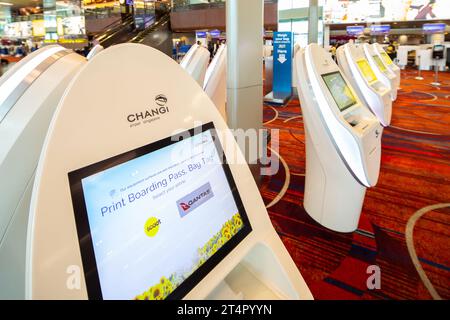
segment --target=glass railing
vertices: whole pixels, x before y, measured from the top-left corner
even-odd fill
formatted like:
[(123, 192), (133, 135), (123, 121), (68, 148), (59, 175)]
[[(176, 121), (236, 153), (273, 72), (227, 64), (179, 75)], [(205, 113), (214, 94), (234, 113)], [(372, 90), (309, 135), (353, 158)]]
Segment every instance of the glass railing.
[(112, 17), (120, 17), (121, 12), (120, 10), (120, 6), (107, 6), (109, 7), (95, 8), (85, 8), (84, 11), (86, 20), (87, 19), (102, 19)]
[[(225, 5), (225, 1), (227, 0), (174, 0), (173, 3), (173, 10), (176, 11), (184, 11), (200, 9), (206, 9), (211, 8), (224, 7)], [(278, 3), (278, 0), (266, 0), (263, 2), (268, 3)]]

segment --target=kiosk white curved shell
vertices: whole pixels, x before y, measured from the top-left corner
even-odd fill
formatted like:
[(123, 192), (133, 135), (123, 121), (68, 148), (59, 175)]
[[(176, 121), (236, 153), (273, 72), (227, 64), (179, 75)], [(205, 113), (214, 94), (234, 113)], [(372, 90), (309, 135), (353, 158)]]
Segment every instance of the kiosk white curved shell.
[(392, 114), (392, 102), (389, 88), (379, 81), (366, 58), (362, 47), (348, 43), (338, 48), (336, 54), (339, 65), (355, 91), (361, 99), (377, 117), (382, 125), (385, 127), (390, 125)]
[(391, 94), (391, 100), (394, 101), (397, 99), (397, 92), (398, 90), (396, 77), (394, 72), (391, 71), (385, 64), (375, 48), (366, 43), (362, 45), (367, 59), (372, 69), (377, 77), (385, 86), (389, 87)]
[(19, 62), (0, 79), (0, 204), (0, 299), (23, 299), (25, 295), (25, 254), (29, 208), (36, 167), (44, 140), (56, 107), (68, 84), (79, 70), (86, 62), (85, 58), (58, 45), (44, 47), (34, 52)]
[(372, 45), (382, 60), (386, 67), (394, 73), (396, 80), (396, 86), (398, 90), (400, 88), (401, 80), (401, 71), (399, 67), (395, 64), (383, 48), (379, 43), (373, 43)]
[(183, 69), (185, 69), (199, 85), (203, 87), (204, 82), (206, 73), (210, 59), (210, 53), (205, 47), (194, 44), (186, 54), (180, 63)]
[(305, 127), (306, 143), (306, 181), (304, 201), (304, 208), (312, 218), (322, 225), (330, 229), (341, 232), (351, 232), (357, 229), (365, 194), (367, 188), (375, 185), (378, 179), (381, 155), (381, 138), (382, 128), (376, 117), (362, 103), (328, 52), (316, 44), (311, 44), (296, 54), (295, 60), (298, 79), (298, 87)]
[(208, 96), (209, 96), (218, 109), (221, 114), (226, 122), (227, 116), (226, 106), (227, 92), (227, 80), (226, 76), (227, 58), (227, 45), (221, 45), (217, 51), (207, 70), (203, 87)]
[[(31, 208), (27, 258), (27, 297), (34, 299), (160, 299), (166, 298), (205, 299), (312, 299), (311, 293), (272, 225), (252, 175), (238, 146), (220, 114), (206, 94), (178, 64), (157, 50), (137, 44), (125, 44), (111, 47), (101, 52), (77, 75), (58, 107), (58, 114), (53, 120), (38, 167)], [(68, 278), (77, 269), (81, 278), (81, 290), (73, 290)], [(89, 98), (81, 93), (95, 84), (98, 90)], [(111, 63), (134, 56), (127, 65), (120, 64), (111, 70)], [(223, 154), (227, 161), (220, 161)]]

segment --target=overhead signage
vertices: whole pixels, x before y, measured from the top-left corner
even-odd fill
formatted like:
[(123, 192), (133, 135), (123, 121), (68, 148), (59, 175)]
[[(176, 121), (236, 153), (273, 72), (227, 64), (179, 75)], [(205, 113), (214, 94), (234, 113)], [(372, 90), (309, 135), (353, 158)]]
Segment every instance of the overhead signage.
[(373, 25), (369, 28), (371, 28), (371, 34), (374, 35), (380, 35), (389, 34), (390, 30), (391, 30), (391, 26), (389, 25)]
[(221, 34), (221, 31), (219, 30), (213, 30), (209, 32), (212, 38), (219, 38)]
[(346, 28), (348, 36), (349, 35), (357, 36), (360, 35), (364, 33), (364, 26), (347, 26)]
[(428, 33), (444, 33), (446, 28), (446, 24), (442, 23), (428, 23), (423, 25), (423, 32)]

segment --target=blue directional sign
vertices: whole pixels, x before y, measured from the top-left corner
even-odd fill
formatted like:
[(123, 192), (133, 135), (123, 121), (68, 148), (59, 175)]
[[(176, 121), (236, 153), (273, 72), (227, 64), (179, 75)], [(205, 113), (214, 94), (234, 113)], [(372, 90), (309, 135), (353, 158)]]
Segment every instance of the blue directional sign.
[(444, 33), (446, 28), (446, 24), (442, 23), (425, 23), (427, 24), (423, 24), (423, 31), (426, 33)]
[(358, 36), (364, 33), (364, 26), (347, 26), (346, 29), (348, 35), (357, 36)]
[(374, 35), (382, 35), (389, 34), (391, 29), (390, 25), (372, 25), (371, 28), (371, 34)]
[(292, 91), (292, 63), (293, 41), (293, 36), (292, 32), (274, 32), (273, 37), (274, 54), (273, 55), (274, 64), (273, 69), (273, 96), (291, 95)]

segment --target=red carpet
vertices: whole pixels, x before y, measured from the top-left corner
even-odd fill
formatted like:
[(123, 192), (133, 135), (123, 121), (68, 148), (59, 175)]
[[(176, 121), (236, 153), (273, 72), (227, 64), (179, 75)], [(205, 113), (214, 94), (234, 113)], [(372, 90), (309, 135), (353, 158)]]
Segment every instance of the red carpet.
[[(450, 73), (440, 73), (442, 87), (438, 88), (430, 85), (433, 80), (433, 72), (424, 72), (425, 81), (414, 80), (417, 72), (405, 70), (402, 74), (402, 86), (398, 99), (394, 104), (392, 126), (384, 131), (381, 172), (378, 185), (367, 192), (358, 230), (351, 234), (342, 234), (331, 231), (319, 225), (310, 218), (303, 208), (305, 153), (303, 123), (298, 99), (293, 99), (288, 106), (279, 108), (264, 106), (264, 119), (266, 127), (280, 130), (280, 140), (279, 153), (286, 163), (275, 176), (265, 177), (260, 189), (267, 205), (281, 192), (286, 179), (290, 178), (289, 188), (279, 201), (268, 209), (272, 222), (302, 274), (316, 299), (433, 299), (431, 292), (435, 291), (434, 298), (450, 299), (450, 206), (435, 210), (426, 208), (432, 205), (450, 203)], [(378, 265), (381, 271), (381, 290), (368, 290), (366, 283), (368, 277), (367, 266)], [(416, 266), (407, 247), (406, 227), (409, 222), (413, 227), (413, 234), (410, 240), (418, 256)], [(412, 216), (422, 209), (424, 214), (418, 217), (415, 225)]]

